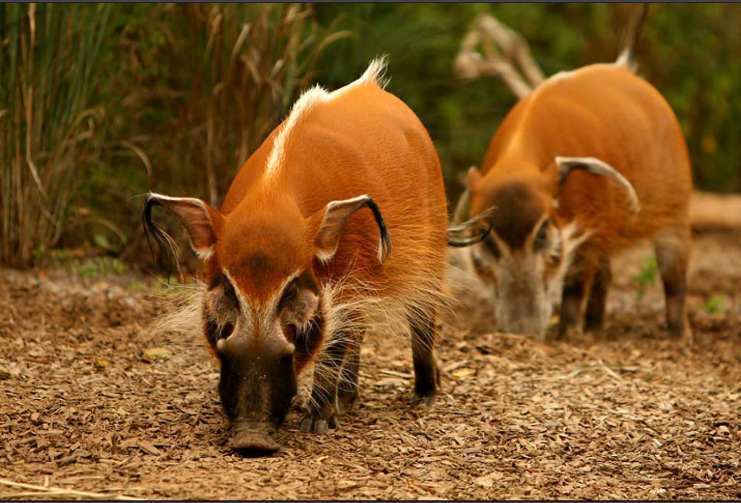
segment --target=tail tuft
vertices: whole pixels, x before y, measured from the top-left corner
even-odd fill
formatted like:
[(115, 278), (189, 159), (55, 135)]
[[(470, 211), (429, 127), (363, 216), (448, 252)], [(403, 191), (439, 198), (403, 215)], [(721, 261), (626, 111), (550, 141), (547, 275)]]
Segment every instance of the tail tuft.
[(623, 42), (623, 47), (615, 63), (617, 65), (622, 66), (633, 72), (636, 72), (636, 64), (633, 59), (642, 26), (648, 13), (649, 4), (644, 2), (641, 6), (635, 5), (634, 13), (640, 7), (640, 13), (633, 16), (634, 20), (629, 26), (626, 32)]
[(377, 57), (372, 60), (364, 73), (358, 80), (358, 82), (368, 82), (376, 84), (383, 89), (388, 83), (389, 79), (385, 77), (388, 64), (388, 55), (384, 54), (384, 55)]

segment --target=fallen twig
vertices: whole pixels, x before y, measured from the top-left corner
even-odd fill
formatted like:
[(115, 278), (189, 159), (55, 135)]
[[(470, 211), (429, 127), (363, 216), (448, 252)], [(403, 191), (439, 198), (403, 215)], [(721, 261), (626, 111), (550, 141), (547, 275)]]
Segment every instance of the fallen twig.
[(565, 376), (557, 376), (551, 379), (560, 380), (572, 379), (583, 372), (594, 370), (601, 370), (618, 381), (623, 382), (623, 379), (614, 371), (637, 372), (638, 368), (632, 367), (606, 365), (602, 359), (598, 359), (594, 364), (585, 364), (580, 366)]
[(392, 376), (399, 377), (405, 379), (410, 379), (414, 376), (410, 375), (412, 374), (383, 369), (378, 371), (380, 372), (379, 373)]
[(33, 490), (33, 492), (9, 493), (4, 493), (0, 494), (0, 499), (21, 498), (32, 496), (42, 496), (46, 498), (81, 498), (107, 500), (142, 500), (139, 498), (130, 497), (119, 494), (114, 495), (108, 494), (80, 491), (60, 488), (40, 486), (22, 483), (13, 482), (8, 480), (0, 479), (0, 484), (7, 486)]

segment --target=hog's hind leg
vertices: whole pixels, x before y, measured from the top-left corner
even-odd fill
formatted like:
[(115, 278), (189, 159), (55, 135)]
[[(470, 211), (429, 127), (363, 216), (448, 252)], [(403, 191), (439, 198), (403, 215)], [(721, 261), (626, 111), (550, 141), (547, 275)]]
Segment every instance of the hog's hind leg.
[(654, 241), (654, 246), (657, 263), (664, 287), (667, 325), (670, 337), (677, 339), (685, 338), (690, 343), (692, 339), (692, 331), (688, 321), (685, 303), (687, 273), (689, 260), (691, 239), (689, 226), (682, 226), (669, 229), (661, 233)]
[(415, 406), (420, 404), (433, 405), (440, 382), (440, 372), (434, 355), (435, 333), (435, 312), (424, 311), (409, 317), (411, 328), (413, 361), (415, 376), (415, 381), (412, 404)]

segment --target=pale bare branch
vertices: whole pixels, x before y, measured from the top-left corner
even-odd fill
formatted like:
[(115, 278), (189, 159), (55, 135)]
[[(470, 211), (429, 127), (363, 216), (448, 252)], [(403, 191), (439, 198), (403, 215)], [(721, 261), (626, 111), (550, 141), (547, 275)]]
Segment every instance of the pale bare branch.
[[(518, 98), (523, 98), (544, 81), (544, 75), (532, 56), (528, 44), (521, 35), (503, 24), (489, 14), (483, 14), (476, 18), (470, 31), (464, 36), (454, 66), (459, 77), (470, 80), (486, 75), (500, 77)], [(480, 45), (482, 53), (476, 50)]]

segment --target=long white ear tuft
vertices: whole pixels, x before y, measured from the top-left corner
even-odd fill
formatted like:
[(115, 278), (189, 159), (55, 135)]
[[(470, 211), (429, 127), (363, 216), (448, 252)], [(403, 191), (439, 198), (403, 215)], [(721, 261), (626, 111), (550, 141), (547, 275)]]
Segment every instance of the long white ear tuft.
[(448, 246), (461, 248), (470, 246), (484, 240), (492, 232), (492, 217), (496, 210), (496, 207), (492, 206), (464, 222), (453, 225), (447, 229), (447, 242)]
[(170, 252), (174, 252), (174, 243), (170, 237), (152, 221), (151, 214), (152, 208), (157, 205), (166, 207), (176, 215), (188, 234), (192, 248), (201, 259), (206, 260), (213, 255), (217, 238), (217, 234), (220, 230), (223, 218), (220, 213), (199, 199), (193, 198), (177, 198), (154, 193), (150, 193), (145, 206), (143, 217), (143, 224), (145, 231), (155, 239), (161, 246), (163, 242)]
[(640, 213), (640, 202), (636, 192), (632, 185), (623, 175), (610, 165), (594, 157), (562, 157), (558, 156), (554, 159), (558, 167), (559, 175), (559, 187), (562, 186), (571, 172), (577, 168), (592, 174), (611, 178), (621, 186), (627, 193), (629, 200), (631, 213), (636, 214)]

